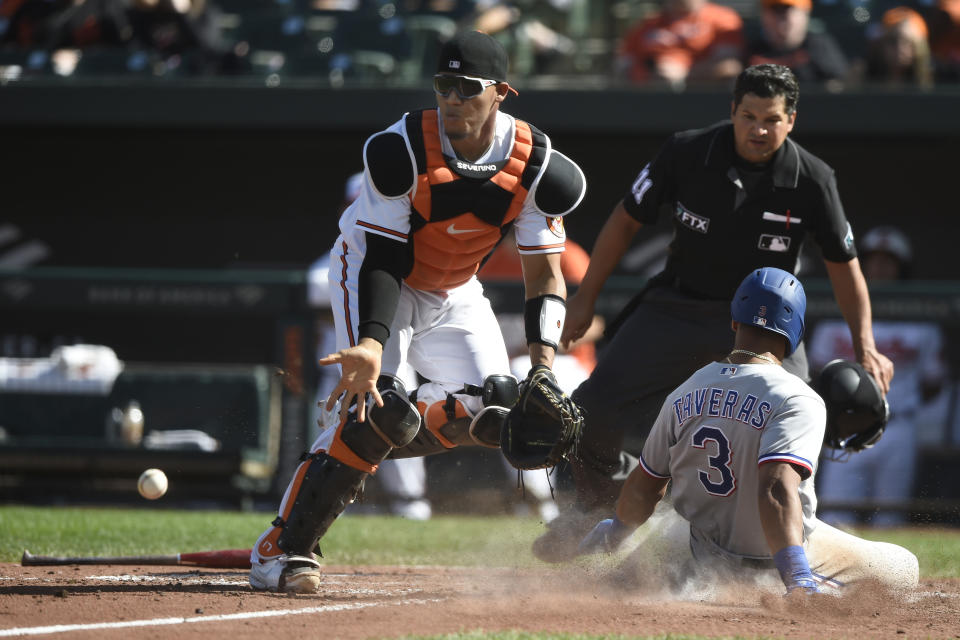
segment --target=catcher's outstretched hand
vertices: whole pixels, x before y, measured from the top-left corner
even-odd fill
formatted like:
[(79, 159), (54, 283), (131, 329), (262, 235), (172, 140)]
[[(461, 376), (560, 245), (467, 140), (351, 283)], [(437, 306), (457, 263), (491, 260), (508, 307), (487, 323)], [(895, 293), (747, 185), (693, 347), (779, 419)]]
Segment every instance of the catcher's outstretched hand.
[(364, 338), (356, 345), (318, 359), (319, 364), (325, 366), (335, 364), (341, 364), (341, 378), (327, 400), (326, 409), (330, 411), (342, 393), (346, 393), (341, 405), (340, 416), (341, 423), (346, 420), (348, 410), (354, 398), (356, 398), (358, 422), (364, 422), (366, 415), (366, 394), (370, 393), (378, 406), (383, 406), (383, 402), (376, 385), (380, 373), (382, 350), (382, 345), (374, 339)]
[(578, 555), (586, 555), (602, 553), (614, 553), (619, 549), (625, 539), (632, 534), (635, 528), (625, 524), (615, 516), (599, 522), (584, 538), (578, 546)]

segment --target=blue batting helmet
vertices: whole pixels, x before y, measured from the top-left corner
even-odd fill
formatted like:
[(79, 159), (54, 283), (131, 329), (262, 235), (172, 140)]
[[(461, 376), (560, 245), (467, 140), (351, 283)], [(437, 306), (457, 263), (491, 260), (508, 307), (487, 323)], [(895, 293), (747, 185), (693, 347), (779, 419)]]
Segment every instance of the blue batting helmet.
[(792, 273), (773, 267), (765, 267), (751, 272), (740, 284), (731, 303), (731, 315), (734, 320), (743, 324), (755, 326), (777, 333), (785, 337), (789, 343), (785, 356), (794, 352), (803, 336), (804, 330), (804, 317), (806, 306), (806, 295), (800, 282)]

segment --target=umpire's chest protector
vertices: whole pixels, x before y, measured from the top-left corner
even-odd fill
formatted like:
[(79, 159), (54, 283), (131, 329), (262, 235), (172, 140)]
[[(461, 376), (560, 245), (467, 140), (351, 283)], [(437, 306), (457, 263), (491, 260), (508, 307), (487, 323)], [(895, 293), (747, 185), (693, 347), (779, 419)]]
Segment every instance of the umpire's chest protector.
[(527, 123), (517, 120), (511, 152), (505, 160), (479, 165), (449, 158), (443, 154), (437, 111), (432, 109), (408, 114), (405, 123), (407, 136), (416, 162), (417, 175), (415, 188), (411, 192), (411, 242), (413, 254), (412, 271), (403, 279), (408, 286), (422, 290), (448, 290), (464, 284), (475, 274), (484, 258), (499, 241), (506, 227), (520, 214), (530, 189), (543, 169), (550, 144), (545, 135)]

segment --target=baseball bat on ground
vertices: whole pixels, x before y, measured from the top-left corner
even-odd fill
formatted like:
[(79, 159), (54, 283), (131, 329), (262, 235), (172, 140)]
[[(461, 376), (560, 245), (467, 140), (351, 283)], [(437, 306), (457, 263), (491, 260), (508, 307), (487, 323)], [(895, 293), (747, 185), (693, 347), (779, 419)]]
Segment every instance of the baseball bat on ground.
[(25, 549), (21, 562), (21, 566), (78, 565), (158, 565), (191, 566), (211, 568), (227, 568), (250, 569), (250, 549), (232, 549), (167, 555), (148, 555), (105, 557), (86, 556), (66, 557), (34, 555)]

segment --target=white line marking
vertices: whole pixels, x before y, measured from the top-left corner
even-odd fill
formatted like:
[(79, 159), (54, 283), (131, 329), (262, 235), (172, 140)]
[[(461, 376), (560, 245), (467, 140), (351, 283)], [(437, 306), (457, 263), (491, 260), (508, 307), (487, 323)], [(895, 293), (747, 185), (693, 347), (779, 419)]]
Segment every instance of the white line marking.
[(158, 626), (210, 622), (264, 618), (354, 610), (378, 606), (386, 606), (400, 604), (425, 604), (438, 602), (442, 599), (428, 599), (414, 600), (406, 599), (393, 603), (378, 602), (330, 605), (289, 610), (268, 610), (244, 613), (206, 616), (162, 618), (106, 623), (98, 623), (44, 626), (45, 627), (23, 627), (0, 630), (0, 637), (10, 637), (92, 630)]

